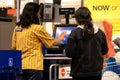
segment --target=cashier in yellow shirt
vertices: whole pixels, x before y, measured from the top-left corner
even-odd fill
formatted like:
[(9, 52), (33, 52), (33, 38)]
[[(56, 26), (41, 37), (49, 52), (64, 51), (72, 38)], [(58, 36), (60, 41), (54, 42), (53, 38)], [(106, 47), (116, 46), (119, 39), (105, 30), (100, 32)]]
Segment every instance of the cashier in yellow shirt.
[(39, 24), (39, 19), (40, 15), (39, 4), (31, 2), (30, 2), (26, 4), (23, 10), (22, 14), (20, 18), (20, 21), (17, 23), (13, 33), (12, 40), (12, 49), (17, 50), (21, 50), (22, 52), (22, 67), (23, 73), (16, 76), (17, 80), (42, 80), (43, 62), (42, 46), (43, 44), (47, 47), (52, 47), (50, 46), (58, 44), (61, 40), (63, 40), (66, 34), (64, 31), (55, 41), (54, 39), (50, 34), (46, 32), (45, 28)]

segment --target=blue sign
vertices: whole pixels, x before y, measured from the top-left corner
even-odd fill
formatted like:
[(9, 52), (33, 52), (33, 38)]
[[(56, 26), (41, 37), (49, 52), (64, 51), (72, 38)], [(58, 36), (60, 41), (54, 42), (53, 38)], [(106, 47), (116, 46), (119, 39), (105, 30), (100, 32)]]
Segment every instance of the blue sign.
[(0, 50), (0, 73), (13, 72), (22, 72), (21, 65), (22, 65), (21, 62), (21, 51), (15, 50)]

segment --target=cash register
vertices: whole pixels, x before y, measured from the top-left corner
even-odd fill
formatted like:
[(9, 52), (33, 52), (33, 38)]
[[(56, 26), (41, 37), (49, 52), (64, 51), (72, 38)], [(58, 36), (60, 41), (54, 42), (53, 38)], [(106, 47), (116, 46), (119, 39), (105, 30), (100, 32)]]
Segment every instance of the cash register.
[(62, 32), (66, 32), (67, 35), (66, 36), (64, 39), (64, 40), (61, 41), (58, 45), (50, 47), (51, 48), (46, 48), (46, 51), (45, 56), (65, 56), (65, 53), (64, 49), (65, 51), (65, 46), (67, 42), (69, 36), (71, 32), (71, 31), (75, 29), (77, 25), (75, 24), (58, 24), (60, 25), (55, 25), (55, 28), (53, 32), (53, 37), (56, 39)]

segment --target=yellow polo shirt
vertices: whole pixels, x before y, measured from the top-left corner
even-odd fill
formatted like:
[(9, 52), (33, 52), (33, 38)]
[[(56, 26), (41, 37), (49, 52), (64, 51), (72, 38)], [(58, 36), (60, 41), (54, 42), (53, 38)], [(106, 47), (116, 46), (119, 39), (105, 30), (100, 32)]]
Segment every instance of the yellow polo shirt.
[(49, 33), (47, 33), (44, 27), (36, 24), (32, 24), (29, 28), (23, 28), (16, 26), (13, 33), (12, 40), (12, 49), (19, 50), (23, 51), (22, 52), (22, 69), (30, 69), (43, 70), (43, 58), (42, 49), (42, 45), (43, 43), (46, 47), (50, 47), (52, 46), (54, 42), (54, 38), (52, 37), (51, 36)]

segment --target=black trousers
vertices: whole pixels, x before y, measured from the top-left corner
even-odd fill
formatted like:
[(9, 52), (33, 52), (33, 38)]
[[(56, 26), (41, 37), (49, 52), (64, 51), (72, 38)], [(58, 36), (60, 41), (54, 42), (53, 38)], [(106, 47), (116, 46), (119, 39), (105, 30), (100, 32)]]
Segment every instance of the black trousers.
[(18, 74), (16, 74), (16, 80), (42, 80), (43, 78), (43, 71), (37, 70), (23, 70), (23, 72)]
[(73, 79), (71, 80), (101, 80), (101, 77), (103, 76), (99, 75), (98, 76), (94, 76), (84, 77), (73, 77)]

